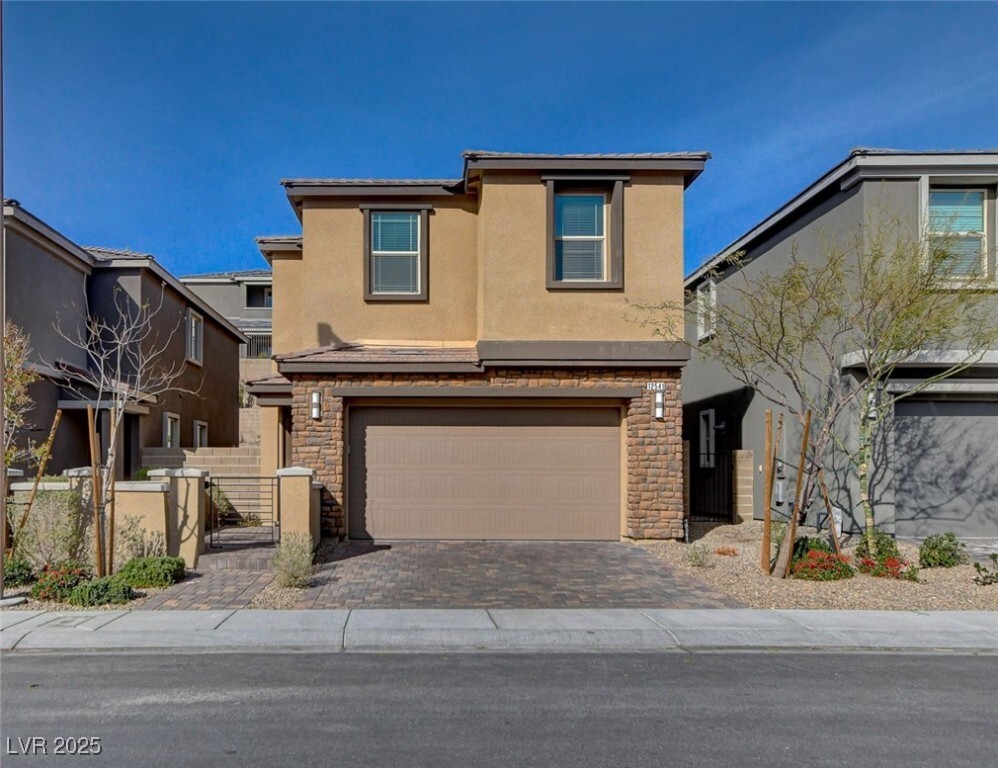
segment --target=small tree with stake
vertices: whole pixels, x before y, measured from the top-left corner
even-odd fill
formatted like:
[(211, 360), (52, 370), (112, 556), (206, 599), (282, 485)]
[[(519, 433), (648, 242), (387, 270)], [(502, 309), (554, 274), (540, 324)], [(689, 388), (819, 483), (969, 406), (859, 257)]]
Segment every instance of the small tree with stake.
[[(712, 277), (718, 279), (731, 267), (735, 272), (718, 281), (716, 304), (700, 307), (694, 299), (689, 310), (711, 313), (714, 334), (697, 345), (699, 355), (719, 362), (739, 381), (802, 423), (810, 410), (814, 418), (807, 447), (812, 458), (803, 485), (799, 511), (807, 508), (817, 488), (817, 473), (832, 447), (839, 448), (856, 474), (867, 539), (872, 549), (875, 523), (870, 484), (873, 438), (891, 417), (895, 404), (973, 366), (998, 344), (998, 318), (989, 304), (995, 299), (982, 278), (959, 271), (960, 261), (952, 255), (948, 239), (911, 236), (900, 221), (870, 222), (863, 231), (838, 242), (825, 241), (818, 253), (802, 254), (795, 248), (783, 271), (749, 273), (738, 254), (716, 268)], [(900, 366), (922, 362), (935, 372), (902, 390), (887, 392), (885, 386)], [(675, 316), (675, 305), (644, 306), (644, 319), (663, 335), (675, 335), (668, 318)], [(848, 352), (851, 372), (842, 363)]]
[[(132, 404), (149, 404), (168, 392), (198, 393), (178, 385), (186, 367), (186, 354), (171, 353), (171, 346), (182, 341), (177, 337), (184, 325), (184, 315), (181, 311), (175, 323), (166, 314), (164, 287), (156, 305), (135, 303), (122, 289), (115, 288), (113, 310), (104, 316), (87, 311), (81, 328), (66, 331), (57, 323), (57, 330), (67, 341), (85, 352), (88, 363), (87, 368), (67, 370), (71, 382), (67, 387), (82, 399), (92, 400), (107, 413), (105, 441), (107, 452), (98, 470), (92, 495), (94, 499), (98, 570), (105, 571), (102, 536), (105, 524), (113, 537), (113, 485), (119, 459), (117, 445), (127, 409)], [(107, 549), (107, 573), (113, 570), (113, 538)], [(110, 519), (106, 520), (104, 512), (109, 503), (111, 511)]]
[(4, 377), (3, 397), (4, 401), (3, 438), (4, 470), (19, 462), (32, 459), (36, 454), (31, 444), (17, 444), (17, 433), (28, 427), (28, 415), (34, 406), (29, 393), (29, 386), (39, 377), (27, 364), (30, 357), (30, 342), (28, 336), (11, 322), (5, 320), (3, 333)]

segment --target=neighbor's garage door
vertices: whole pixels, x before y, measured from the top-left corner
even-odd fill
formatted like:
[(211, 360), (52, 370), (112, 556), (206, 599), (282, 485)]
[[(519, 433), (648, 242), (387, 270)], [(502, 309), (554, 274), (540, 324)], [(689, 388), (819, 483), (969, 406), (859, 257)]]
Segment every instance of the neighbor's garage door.
[(355, 407), (349, 410), (349, 482), (348, 527), (351, 538), (397, 539), (614, 540), (619, 538), (621, 498), (620, 410), (613, 408), (433, 407)]
[(951, 531), (962, 537), (998, 537), (998, 402), (940, 401), (909, 401), (898, 404), (895, 438), (895, 470), (896, 536), (921, 538), (936, 533)]

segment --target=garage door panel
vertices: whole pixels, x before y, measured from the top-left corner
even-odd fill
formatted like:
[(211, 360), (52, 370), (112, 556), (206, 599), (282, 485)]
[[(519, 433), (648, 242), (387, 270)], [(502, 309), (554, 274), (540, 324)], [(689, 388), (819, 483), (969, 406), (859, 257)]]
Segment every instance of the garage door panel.
[(919, 538), (950, 531), (961, 537), (998, 537), (998, 403), (953, 401), (925, 402), (912, 401), (898, 405), (895, 433), (895, 520), (897, 536)]
[(358, 408), (350, 411), (351, 442), (349, 524), (351, 537), (393, 539), (547, 539), (612, 540), (619, 537), (620, 483), (620, 417), (618, 409), (444, 408)]

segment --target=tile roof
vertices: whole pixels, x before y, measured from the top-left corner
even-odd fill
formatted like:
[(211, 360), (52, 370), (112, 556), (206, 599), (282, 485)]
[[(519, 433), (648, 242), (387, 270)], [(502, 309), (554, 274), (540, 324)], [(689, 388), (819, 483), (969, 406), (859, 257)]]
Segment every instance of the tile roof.
[(83, 249), (96, 258), (103, 261), (127, 259), (146, 260), (155, 260), (155, 255), (148, 253), (138, 252), (126, 249), (118, 249), (95, 246), (83, 246)]
[(262, 385), (290, 385), (290, 380), (278, 373), (246, 382), (247, 386)]
[(241, 278), (264, 277), (272, 277), (272, 272), (270, 269), (262, 268), (260, 269), (255, 269), (194, 274), (181, 277), (180, 279), (184, 281), (202, 279), (223, 279), (230, 278), (234, 279)]
[(382, 179), (360, 178), (289, 178), (280, 180), (283, 186), (369, 186), (373, 187), (384, 186), (454, 186), (462, 183), (463, 179)]
[(506, 152), (481, 150), (466, 150), (462, 152), (462, 157), (469, 159), (494, 158), (501, 159), (627, 159), (645, 160), (690, 159), (706, 159), (710, 157), (709, 152), (659, 152), (637, 153), (588, 153), (566, 154)]
[(277, 359), (282, 362), (319, 363), (397, 363), (401, 364), (424, 363), (469, 363), (477, 365), (480, 361), (477, 347), (411, 347), (356, 344), (346, 344), (323, 347), (284, 355), (278, 355)]

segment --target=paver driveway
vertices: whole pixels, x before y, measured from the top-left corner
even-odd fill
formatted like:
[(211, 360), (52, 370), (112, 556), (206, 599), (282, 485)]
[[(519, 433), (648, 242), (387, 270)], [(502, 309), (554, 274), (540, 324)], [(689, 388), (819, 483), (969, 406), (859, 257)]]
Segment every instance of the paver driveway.
[[(411, 542), (380, 544), (354, 542), (337, 545), (326, 562), (319, 566), (311, 587), (305, 590), (296, 608), (678, 608), (742, 607), (738, 602), (712, 591), (707, 585), (670, 569), (668, 565), (639, 547), (626, 543), (482, 542)], [(216, 570), (197, 575), (149, 600), (143, 609), (233, 609), (245, 607), (271, 581), (268, 573), (233, 570)]]
[(319, 568), (313, 587), (306, 590), (298, 608), (482, 608), (739, 607), (737, 603), (715, 593), (704, 584), (670, 570), (665, 564), (639, 547), (625, 543), (476, 542), (410, 542), (382, 545), (353, 542), (337, 546), (330, 561)]

